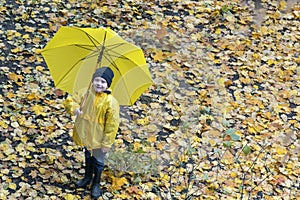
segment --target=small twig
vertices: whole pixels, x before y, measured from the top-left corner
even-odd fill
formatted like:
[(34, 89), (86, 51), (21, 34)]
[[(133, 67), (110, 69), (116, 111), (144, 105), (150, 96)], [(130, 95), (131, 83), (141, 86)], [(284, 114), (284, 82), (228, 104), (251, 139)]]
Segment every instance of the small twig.
[[(263, 151), (265, 151), (265, 148), (269, 145), (264, 145), (266, 146), (261, 147), (261, 149), (255, 159), (252, 163), (250, 167), (249, 167), (247, 171), (244, 170), (240, 162), (238, 162), (239, 165), (242, 171), (243, 175), (242, 184), (241, 199), (241, 200), (243, 199), (245, 184), (246, 177), (246, 173), (250, 173), (248, 172), (251, 171), (251, 181), (253, 176), (252, 172), (252, 168), (255, 166), (256, 162)], [(252, 191), (251, 189), (249, 196), (250, 196), (250, 195)]]
[[(223, 157), (228, 149), (226, 149), (223, 153), (219, 159), (219, 163), (220, 164)], [(219, 171), (219, 167), (220, 168), (218, 164), (217, 170), (216, 179), (217, 181), (218, 179)]]
[(171, 199), (173, 199), (172, 196), (172, 175), (168, 176), (170, 177), (169, 180), (170, 187), (169, 188), (169, 192)]
[(273, 174), (274, 169), (273, 171), (268, 173), (266, 177), (264, 178), (257, 184), (252, 188), (250, 189), (248, 199), (250, 199), (251, 195), (251, 194), (254, 190), (256, 187), (257, 187), (263, 182), (272, 174)]
[(188, 177), (187, 188), (185, 194), (185, 198), (183, 199), (187, 199), (188, 197), (188, 193), (191, 182), (191, 176), (194, 171), (194, 167), (193, 165), (192, 171), (188, 173)]
[(242, 200), (243, 199), (244, 187), (245, 181), (246, 177), (245, 179), (246, 175), (243, 171), (242, 187), (241, 196), (240, 200), (241, 199)]
[(289, 188), (290, 190), (289, 195), (289, 199), (291, 199), (292, 187), (294, 184), (294, 182)]
[(248, 169), (246, 172), (250, 172), (248, 171), (251, 170), (254, 166), (256, 163), (256, 162), (263, 151), (265, 151), (265, 147), (269, 146), (270, 145), (266, 145), (262, 147), (255, 159), (252, 163), (252, 164)]

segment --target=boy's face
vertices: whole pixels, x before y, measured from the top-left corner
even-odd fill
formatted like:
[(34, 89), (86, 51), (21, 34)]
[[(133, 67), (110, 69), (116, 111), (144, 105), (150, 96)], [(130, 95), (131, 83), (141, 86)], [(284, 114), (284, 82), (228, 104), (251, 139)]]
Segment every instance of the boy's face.
[(98, 92), (102, 92), (106, 90), (107, 90), (108, 86), (108, 85), (105, 79), (101, 77), (96, 77), (93, 82), (93, 87), (95, 91), (95, 92), (100, 93)]

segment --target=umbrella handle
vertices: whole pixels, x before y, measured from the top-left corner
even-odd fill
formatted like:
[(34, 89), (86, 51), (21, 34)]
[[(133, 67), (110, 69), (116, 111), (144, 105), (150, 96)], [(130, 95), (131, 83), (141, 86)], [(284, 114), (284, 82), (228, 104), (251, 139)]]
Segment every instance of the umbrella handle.
[[(92, 81), (90, 81), (87, 91), (82, 101), (80, 106), (80, 110), (82, 110), (88, 95), (90, 89), (92, 84)], [(95, 69), (95, 72), (97, 68), (101, 62), (103, 55), (105, 47), (104, 46), (104, 42), (99, 56), (97, 62)], [(105, 43), (106, 33), (105, 35), (104, 41)]]
[(85, 94), (83, 99), (82, 100), (80, 104), (80, 110), (82, 111), (84, 105), (86, 101), (89, 91), (89, 88), (88, 90)]
[[(104, 43), (105, 45), (106, 37), (107, 32), (105, 32), (104, 39), (103, 38), (103, 43), (100, 54), (99, 54), (95, 68), (95, 72), (97, 68), (100, 65), (103, 55), (105, 48)], [(82, 110), (83, 107), (87, 98), (88, 94), (92, 84), (92, 81), (90, 81), (87, 92), (86, 93), (82, 101), (80, 106), (80, 110)]]

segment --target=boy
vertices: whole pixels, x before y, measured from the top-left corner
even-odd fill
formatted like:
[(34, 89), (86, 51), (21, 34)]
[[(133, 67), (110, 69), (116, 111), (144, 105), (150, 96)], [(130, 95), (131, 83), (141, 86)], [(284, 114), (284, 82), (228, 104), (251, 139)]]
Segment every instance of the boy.
[[(109, 150), (114, 142), (119, 126), (120, 119), (119, 114), (119, 105), (117, 101), (110, 93), (108, 89), (111, 85), (114, 74), (112, 70), (108, 67), (101, 67), (96, 70), (92, 78), (92, 86), (88, 92), (84, 90), (80, 91), (72, 96), (67, 98), (64, 105), (68, 113), (76, 116), (75, 125), (73, 131), (73, 139), (76, 145), (80, 145), (85, 147), (85, 177), (74, 184), (78, 188), (86, 188), (92, 180), (91, 194), (92, 198), (97, 198), (101, 196), (100, 183), (101, 172), (103, 171), (105, 158), (106, 154)], [(81, 101), (84, 101), (84, 104), (80, 110)]]

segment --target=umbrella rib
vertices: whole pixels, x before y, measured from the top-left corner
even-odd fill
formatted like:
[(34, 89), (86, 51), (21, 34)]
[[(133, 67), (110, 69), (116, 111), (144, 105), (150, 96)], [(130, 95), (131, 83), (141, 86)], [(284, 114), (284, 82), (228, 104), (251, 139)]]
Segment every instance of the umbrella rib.
[[(106, 51), (108, 52), (112, 52), (116, 54), (111, 56), (114, 56), (120, 58), (127, 59), (128, 59), (128, 58), (124, 56), (121, 54), (120, 54), (113, 50), (114, 49), (123, 45), (127, 43), (117, 43), (119, 44), (107, 45), (106, 47)], [(112, 55), (110, 54), (108, 53), (108, 55)]]
[(128, 44), (126, 43), (119, 43), (115, 44), (107, 45), (106, 47), (116, 48), (123, 45)]
[[(100, 43), (90, 35), (87, 33), (86, 34), (87, 36), (96, 48), (99, 50), (98, 46), (99, 44), (100, 46)], [(98, 44), (97, 46), (96, 43), (93, 41), (96, 41)]]
[(106, 50), (111, 52), (115, 53), (115, 57), (121, 58), (127, 60), (128, 60), (128, 58), (124, 56), (123, 55), (118, 53), (115, 51), (112, 50), (123, 45), (128, 44), (126, 43), (117, 43), (119, 44), (115, 44), (106, 46)]
[[(112, 56), (114, 56), (114, 57), (126, 60), (129, 60), (129, 58), (126, 58), (128, 57), (121, 55), (123, 54), (120, 54), (115, 51), (111, 50), (111, 52), (115, 53), (115, 55), (110, 54), (112, 53), (108, 54), (112, 59)], [(133, 62), (134, 62), (134, 61), (133, 60)]]
[[(85, 32), (83, 33), (87, 36), (94, 46), (95, 47), (99, 50), (101, 50), (97, 47), (100, 46), (102, 44), (102, 43), (101, 43), (92, 36), (83, 30), (79, 28), (76, 30), (82, 31), (80, 32)], [(103, 43), (104, 41), (105, 41), (107, 33), (106, 29), (105, 32)]]
[[(83, 49), (85, 49), (89, 51), (90, 51), (94, 48), (91, 47), (96, 47), (94, 46), (88, 45), (84, 45), (74, 44), (69, 46), (74, 46), (79, 47)], [(90, 46), (91, 48), (87, 48)], [(97, 49), (98, 50), (100, 49), (97, 48), (96, 46)]]
[[(90, 51), (94, 49), (91, 47), (95, 47), (91, 45), (87, 45), (73, 44), (68, 44), (70, 45), (66, 45), (58, 47), (47, 49), (43, 50), (43, 52), (50, 51), (57, 48), (62, 48), (70, 46), (80, 47), (78, 48), (84, 49)], [(90, 47), (92, 48), (87, 48)]]
[(106, 55), (110, 57), (110, 58), (115, 57), (116, 58), (120, 58), (125, 60), (129, 60), (129, 59), (121, 54), (119, 54), (115, 52), (113, 52), (117, 54), (114, 55), (110, 54)]
[(113, 65), (115, 69), (120, 73), (120, 71), (115, 63), (111, 57), (107, 57), (109, 56), (105, 54), (103, 55), (108, 62), (111, 63), (112, 67)]
[[(121, 46), (127, 43), (121, 43), (117, 44), (111, 45), (106, 46), (106, 51), (109, 52), (115, 53), (115, 55), (111, 55), (125, 60), (128, 60), (128, 58), (124, 56), (123, 55), (118, 53), (115, 51), (113, 51), (113, 49)], [(91, 48), (87, 48), (90, 46), (86, 45), (82, 45), (76, 44), (74, 46), (90, 51), (93, 49)], [(99, 52), (100, 48), (97, 47), (99, 46), (95, 46)], [(93, 43), (94, 45), (96, 44), (94, 43)], [(72, 46), (71, 44), (70, 46)], [(93, 47), (92, 45), (91, 47)], [(95, 52), (97, 52), (96, 50)]]
[[(122, 75), (116, 64), (113, 60), (110, 62), (109, 59), (110, 58), (111, 59), (113, 59), (109, 56), (109, 57), (108, 59), (106, 54), (105, 56), (104, 54), (104, 56), (119, 73), (122, 78)], [(124, 86), (125, 86), (127, 91), (129, 91), (128, 87), (125, 83)], [(129, 99), (130, 103), (132, 103), (130, 97), (129, 95)]]
[[(102, 43), (99, 42), (93, 37), (89, 34), (83, 30), (78, 28), (78, 30), (84, 32), (84, 33), (89, 39), (93, 44), (95, 48), (96, 47), (99, 51), (98, 46), (99, 45)], [(106, 32), (105, 30), (105, 34), (106, 36)], [(95, 44), (97, 43), (98, 45)]]
[[(130, 59), (126, 57), (121, 54), (120, 54), (113, 50), (106, 49), (106, 53), (107, 52), (109, 53), (104, 54), (105, 58), (111, 63), (113, 63), (113, 59), (114, 61), (113, 57), (122, 59), (127, 60), (128, 60)], [(112, 54), (113, 53), (115, 54)]]
[(86, 59), (86, 58), (90, 58), (91, 57), (96, 56), (95, 53), (94, 55), (90, 55), (90, 56), (79, 59), (76, 63), (72, 65), (72, 66), (64, 75), (58, 82), (56, 85), (59, 85), (60, 84), (62, 80), (64, 80), (67, 75), (71, 72), (78, 63)]
[[(125, 43), (118, 43), (120, 44), (108, 45), (107, 44), (106, 49), (109, 49), (106, 51), (113, 51), (113, 49), (115, 49), (121, 46), (127, 44)], [(117, 52), (116, 54), (118, 54)], [(119, 55), (121, 55), (120, 53)]]
[(96, 56), (98, 56), (99, 51), (98, 53), (99, 50), (95, 51), (92, 51), (94, 52), (89, 55), (81, 59), (82, 60)]

